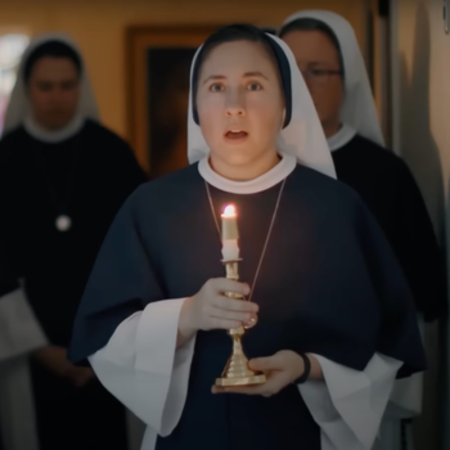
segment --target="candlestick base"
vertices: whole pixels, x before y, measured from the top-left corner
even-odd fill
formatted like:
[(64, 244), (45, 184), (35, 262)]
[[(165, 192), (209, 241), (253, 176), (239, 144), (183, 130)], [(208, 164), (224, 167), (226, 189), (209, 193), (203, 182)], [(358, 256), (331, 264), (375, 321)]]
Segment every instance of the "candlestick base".
[(221, 377), (216, 379), (216, 386), (244, 386), (266, 383), (266, 376), (262, 373), (251, 370), (248, 366), (248, 360), (243, 351), (241, 339), (246, 330), (242, 327), (235, 329), (229, 330), (228, 334), (233, 338), (233, 349), (232, 354), (227, 363)]
[(215, 385), (223, 387), (228, 386), (244, 386), (266, 383), (266, 377), (264, 374), (255, 372), (248, 368), (248, 360), (242, 350), (241, 340), (241, 336), (233, 335), (233, 348), (237, 347), (240, 348), (240, 352), (234, 352), (228, 361), (221, 377), (216, 379)]

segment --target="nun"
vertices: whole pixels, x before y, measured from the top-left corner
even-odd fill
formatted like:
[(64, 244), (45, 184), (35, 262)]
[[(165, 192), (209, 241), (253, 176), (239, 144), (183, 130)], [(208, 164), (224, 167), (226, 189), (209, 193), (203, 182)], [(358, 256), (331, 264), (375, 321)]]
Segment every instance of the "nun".
[[(107, 234), (89, 279), (76, 318), (68, 357), (78, 365), (88, 359), (103, 385), (148, 425), (141, 450), (195, 449), (200, 450), (252, 449), (369, 450), (372, 446), (395, 379), (425, 370), (425, 359), (409, 289), (390, 247), (368, 209), (351, 189), (335, 180), (335, 173), (327, 143), (307, 89), (301, 77), (290, 49), (278, 38), (249, 25), (229, 25), (212, 34), (198, 50), (192, 63), (188, 117), (188, 155), (191, 166), (139, 187), (125, 203)], [(222, 372), (232, 348), (230, 336), (242, 333), (248, 327), (242, 341), (249, 363), (241, 366), (250, 386), (223, 386), (237, 380)], [(239, 238), (221, 235), (220, 222), (231, 216), (238, 224)], [(222, 260), (239, 260), (240, 281), (226, 277)]]
[[(394, 251), (411, 288), (420, 323), (433, 321), (445, 316), (445, 283), (437, 240), (420, 191), (409, 169), (401, 159), (386, 149), (363, 59), (352, 26), (342, 17), (330, 11), (301, 11), (288, 17), (279, 31), (279, 35), (291, 49), (311, 94), (330, 148), (338, 179), (353, 188), (360, 196), (377, 219)], [(400, 419), (410, 419), (420, 414), (422, 394), (422, 374), (396, 385), (380, 435), (379, 448), (396, 449), (406, 442), (400, 428)], [(403, 432), (408, 425), (403, 421)]]
[[(146, 178), (128, 145), (119, 137), (100, 124), (98, 111), (80, 51), (67, 36), (55, 34), (36, 37), (25, 52), (5, 116), (4, 133), (0, 142), (0, 209), (2, 213), (0, 236), (13, 281), (0, 294), (11, 296), (7, 304), (13, 309), (27, 304), (35, 319), (35, 324), (26, 325), (24, 316), (16, 314), (15, 319), (10, 316), (8, 329), (29, 329), (29, 340), (35, 346), (29, 358), (39, 440), (41, 450), (99, 448), (99, 442), (112, 449), (126, 449), (125, 410), (121, 404), (102, 387), (91, 368), (79, 368), (70, 363), (66, 356), (74, 318), (88, 276), (104, 237), (117, 212), (126, 199)], [(36, 328), (43, 332), (36, 337)]]

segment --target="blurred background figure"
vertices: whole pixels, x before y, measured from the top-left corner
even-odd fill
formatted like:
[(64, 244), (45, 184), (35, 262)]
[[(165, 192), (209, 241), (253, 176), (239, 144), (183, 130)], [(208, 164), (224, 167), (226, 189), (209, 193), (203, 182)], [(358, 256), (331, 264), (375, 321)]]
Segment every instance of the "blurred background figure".
[[(23, 280), (28, 301), (47, 341), (31, 354), (31, 372), (40, 450), (65, 449), (126, 449), (127, 441), (124, 409), (100, 384), (89, 367), (75, 368), (66, 358), (66, 348), (71, 335), (72, 322), (88, 275), (104, 236), (117, 211), (134, 189), (146, 179), (131, 150), (123, 140), (100, 124), (97, 108), (80, 52), (70, 39), (62, 35), (46, 35), (34, 39), (24, 55), (6, 114), (2, 139), (0, 143), (0, 209), (2, 213), (0, 235), (15, 283), (9, 287), (12, 292), (19, 288), (19, 280)], [(11, 328), (22, 326), (19, 316)]]
[[(284, 23), (279, 33), (294, 53), (298, 66), (306, 81), (322, 123), (339, 179), (354, 188), (361, 196), (378, 220), (393, 248), (412, 289), (420, 322), (430, 322), (444, 317), (446, 312), (445, 279), (436, 237), (420, 191), (410, 171), (404, 162), (393, 153), (385, 149), (384, 141), (363, 59), (352, 27), (344, 18), (330, 11), (303, 11), (290, 16)], [(398, 382), (387, 410), (378, 445), (383, 449), (398, 449), (403, 441), (400, 419), (409, 419), (418, 415), (421, 411), (422, 389), (422, 373), (409, 379)], [(411, 433), (408, 429), (408, 440), (411, 444)]]

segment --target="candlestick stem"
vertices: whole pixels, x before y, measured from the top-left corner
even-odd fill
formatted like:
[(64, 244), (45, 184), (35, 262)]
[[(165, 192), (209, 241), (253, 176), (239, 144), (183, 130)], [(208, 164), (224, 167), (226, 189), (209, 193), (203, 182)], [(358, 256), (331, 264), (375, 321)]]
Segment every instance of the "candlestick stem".
[[(230, 329), (227, 333), (231, 336), (233, 343), (232, 354), (227, 363), (221, 377), (216, 379), (216, 386), (243, 386), (247, 385), (260, 384), (265, 382), (266, 378), (264, 374), (251, 370), (248, 366), (248, 360), (244, 352), (242, 345), (242, 337), (246, 330), (242, 326), (235, 329)], [(227, 278), (235, 281), (239, 281), (239, 270), (238, 261), (222, 261), (225, 265)], [(245, 297), (240, 294), (226, 291), (225, 296), (238, 300), (245, 301)]]

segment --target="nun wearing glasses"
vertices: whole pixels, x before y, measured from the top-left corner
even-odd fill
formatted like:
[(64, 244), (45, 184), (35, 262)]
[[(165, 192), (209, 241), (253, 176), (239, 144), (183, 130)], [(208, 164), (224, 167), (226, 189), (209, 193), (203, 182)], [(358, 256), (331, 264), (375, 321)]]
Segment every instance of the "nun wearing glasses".
[[(386, 149), (362, 55), (353, 28), (344, 18), (333, 12), (312, 10), (298, 12), (287, 18), (279, 31), (279, 35), (287, 44), (294, 54), (298, 66), (304, 77), (320, 119), (334, 163), (338, 179), (353, 188), (361, 197), (379, 222), (402, 268), (411, 288), (420, 325), (443, 317), (446, 309), (444, 272), (437, 240), (421, 193), (407, 165), (392, 152)], [(410, 446), (412, 438), (409, 420), (420, 414), (422, 397), (422, 373), (396, 383), (381, 429), (376, 448), (393, 450)]]

